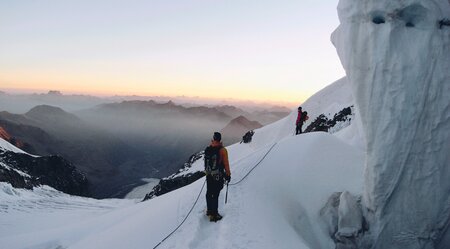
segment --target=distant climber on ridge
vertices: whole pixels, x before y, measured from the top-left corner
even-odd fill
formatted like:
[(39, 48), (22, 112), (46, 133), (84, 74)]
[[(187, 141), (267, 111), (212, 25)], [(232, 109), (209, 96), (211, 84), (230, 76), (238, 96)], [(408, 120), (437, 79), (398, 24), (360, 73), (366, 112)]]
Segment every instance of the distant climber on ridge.
[(252, 140), (252, 136), (254, 135), (254, 131), (252, 130), (250, 131), (248, 131), (243, 137), (241, 142), (240, 143), (244, 142), (245, 143), (250, 143)]
[(307, 116), (307, 112), (302, 112), (302, 106), (298, 107), (298, 114), (296, 122), (296, 135), (301, 134), (302, 132), (302, 127), (304, 122), (310, 118)]
[(207, 187), (206, 198), (207, 206), (207, 210), (206, 214), (211, 222), (216, 222), (222, 219), (222, 217), (218, 212), (218, 198), (221, 190), (222, 190), (225, 181), (230, 182), (231, 178), (231, 175), (228, 158), (228, 154), (227, 150), (223, 146), (221, 142), (221, 134), (218, 132), (214, 132), (213, 139), (210, 145), (205, 150), (205, 154), (204, 158)]

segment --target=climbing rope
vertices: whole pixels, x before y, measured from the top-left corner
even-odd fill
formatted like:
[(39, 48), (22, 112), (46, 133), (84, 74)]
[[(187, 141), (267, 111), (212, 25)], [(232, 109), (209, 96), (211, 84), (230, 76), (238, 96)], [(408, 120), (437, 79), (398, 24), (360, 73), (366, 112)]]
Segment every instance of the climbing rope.
[[(167, 239), (175, 233), (184, 223), (190, 215), (197, 203), (204, 188), (206, 181), (207, 180), (205, 180), (199, 193), (194, 203), (188, 213), (180, 224), (170, 233), (155, 246), (152, 248), (155, 249), (159, 246)], [(230, 183), (229, 185), (236, 185), (240, 183), (261, 163), (267, 156), (277, 143), (274, 143), (270, 148), (260, 160), (243, 178), (238, 181), (234, 183)]]
[(205, 180), (199, 193), (195, 201), (190, 210), (181, 223), (170, 233), (162, 240), (155, 246), (152, 248), (154, 249), (158, 247), (160, 245), (173, 234), (180, 228), (190, 215), (198, 201), (203, 190), (206, 182), (206, 180)]
[(260, 160), (255, 166), (251, 168), (249, 172), (241, 179), (238, 181), (234, 183), (230, 183), (229, 185), (234, 186), (232, 185), (236, 185), (242, 182), (256, 167), (260, 165), (260, 164), (267, 156), (275, 146), (277, 143), (277, 142), (273, 144), (270, 148)]

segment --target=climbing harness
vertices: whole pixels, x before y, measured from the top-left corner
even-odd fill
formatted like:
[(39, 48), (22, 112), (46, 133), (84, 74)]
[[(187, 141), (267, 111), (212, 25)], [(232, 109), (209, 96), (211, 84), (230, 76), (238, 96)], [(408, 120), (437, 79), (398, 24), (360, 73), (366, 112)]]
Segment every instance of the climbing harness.
[[(207, 180), (205, 180), (199, 193), (196, 199), (191, 208), (181, 223), (170, 233), (155, 246), (152, 248), (155, 249), (159, 246), (167, 239), (173, 235), (184, 223), (190, 215), (197, 203), (204, 188), (206, 181)], [(227, 181), (227, 190), (226, 194), (225, 203), (227, 202), (228, 189), (228, 185), (236, 185), (240, 183), (262, 162), (267, 156), (275, 146), (277, 143), (276, 141), (260, 160), (243, 178), (238, 181), (234, 183), (228, 183)]]

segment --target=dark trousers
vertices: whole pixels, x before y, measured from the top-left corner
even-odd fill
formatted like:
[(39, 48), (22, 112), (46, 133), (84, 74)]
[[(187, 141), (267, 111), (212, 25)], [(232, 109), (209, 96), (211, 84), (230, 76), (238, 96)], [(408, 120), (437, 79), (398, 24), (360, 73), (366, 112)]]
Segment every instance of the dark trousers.
[(223, 177), (219, 175), (219, 179), (218, 180), (214, 177), (210, 175), (206, 176), (207, 185), (206, 200), (208, 213), (213, 214), (217, 214), (218, 212), (218, 199), (220, 192), (223, 187), (224, 181)]
[(297, 124), (296, 127), (296, 135), (303, 133), (302, 132), (302, 125), (304, 124)]

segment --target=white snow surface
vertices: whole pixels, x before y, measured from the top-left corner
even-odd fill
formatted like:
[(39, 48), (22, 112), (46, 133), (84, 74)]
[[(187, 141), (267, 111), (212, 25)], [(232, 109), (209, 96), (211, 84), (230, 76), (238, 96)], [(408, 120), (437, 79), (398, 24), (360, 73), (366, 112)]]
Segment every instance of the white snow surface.
[(16, 153), (29, 154), (27, 153), (13, 145), (7, 141), (2, 138), (0, 138), (0, 150), (9, 151), (11, 151)]
[(371, 244), (370, 248), (378, 249), (405, 248), (433, 248), (446, 249), (450, 248), (450, 97), (450, 29), (446, 26), (439, 28), (438, 21), (450, 17), (450, 2), (446, 0), (429, 0), (425, 1), (411, 0), (392, 1), (386, 0), (340, 0), (338, 7), (340, 25), (332, 35), (332, 40), (337, 49), (355, 99), (355, 106), (364, 131), (367, 151), (364, 198), (363, 199), (370, 225)]
[(153, 188), (155, 186), (158, 184), (160, 179), (154, 178), (143, 178), (142, 181), (146, 182), (146, 183), (137, 187), (136, 187), (128, 193), (125, 197), (127, 199), (140, 199), (140, 200), (144, 199), (145, 195), (149, 193)]
[[(232, 173), (232, 183), (237, 182), (275, 145), (269, 154), (249, 176), (239, 184), (229, 186), (228, 203), (224, 205), (225, 189), (220, 193), (219, 210), (225, 218), (217, 223), (210, 223), (205, 215), (205, 188), (201, 193), (199, 201), (186, 221), (177, 232), (161, 244), (158, 248), (316, 248), (334, 248), (335, 246), (328, 233), (328, 228), (319, 216), (319, 212), (333, 193), (347, 191), (353, 195), (361, 195), (363, 190), (363, 171), (364, 151), (344, 139), (349, 135), (337, 135), (348, 129), (353, 140), (358, 140), (357, 126), (352, 124), (333, 134), (318, 132), (293, 136), (295, 119), (297, 114), (295, 109), (289, 117), (255, 131), (252, 144), (235, 144), (228, 147)], [(15, 189), (2, 182), (0, 186), (0, 244), (2, 248), (14, 249), (93, 248), (153, 248), (183, 220), (194, 202), (204, 182), (204, 177), (192, 184), (153, 199), (138, 203), (134, 200), (97, 200), (66, 195), (48, 187), (36, 188), (32, 191)], [(334, 113), (352, 104), (351, 96), (345, 85), (346, 81), (342, 79), (321, 91), (302, 105), (313, 119), (321, 113)], [(203, 170), (203, 160), (199, 159), (192, 167), (192, 171)], [(324, 101), (319, 105), (314, 101)]]

